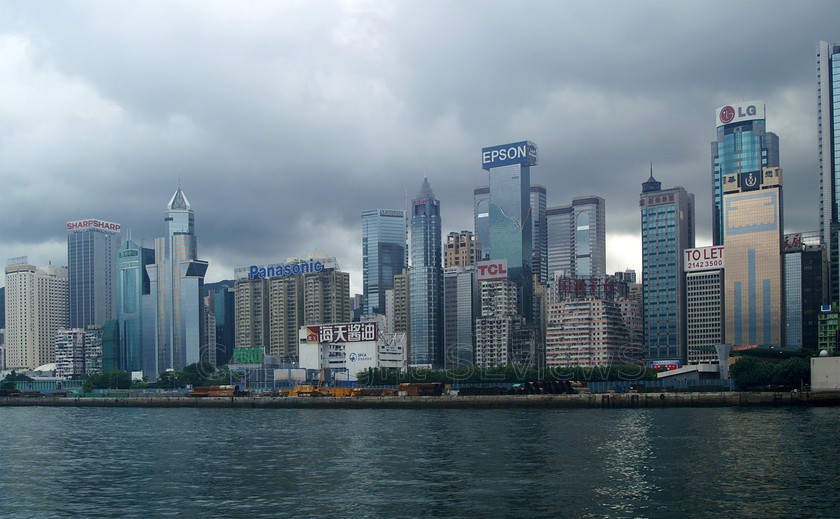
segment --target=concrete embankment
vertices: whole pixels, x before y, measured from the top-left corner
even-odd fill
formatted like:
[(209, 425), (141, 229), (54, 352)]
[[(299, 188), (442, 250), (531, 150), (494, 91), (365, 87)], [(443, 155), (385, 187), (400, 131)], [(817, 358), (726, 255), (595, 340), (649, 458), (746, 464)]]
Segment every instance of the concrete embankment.
[(821, 391), (817, 392), (743, 392), (586, 394), (562, 395), (439, 396), (407, 397), (274, 397), (243, 397), (239, 398), (221, 397), (151, 396), (65, 398), (45, 397), (0, 397), (0, 406), (121, 407), (196, 407), (219, 408), (390, 408), (499, 408), (522, 407), (545, 408), (629, 408), (791, 406), (840, 406), (840, 391)]

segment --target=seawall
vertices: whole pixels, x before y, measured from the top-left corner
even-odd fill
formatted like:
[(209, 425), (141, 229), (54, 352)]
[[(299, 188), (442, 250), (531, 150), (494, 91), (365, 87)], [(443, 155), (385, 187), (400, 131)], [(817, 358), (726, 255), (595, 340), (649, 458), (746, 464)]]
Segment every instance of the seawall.
[(515, 407), (538, 408), (649, 408), (694, 407), (840, 406), (840, 391), (829, 391), (807, 392), (753, 392), (647, 393), (548, 395), (445, 396), (343, 397), (235, 397), (140, 396), (118, 397), (0, 397), (0, 406), (109, 407), (195, 407), (218, 408), (339, 408), (343, 409), (364, 408), (401, 409), (434, 408), (507, 408)]

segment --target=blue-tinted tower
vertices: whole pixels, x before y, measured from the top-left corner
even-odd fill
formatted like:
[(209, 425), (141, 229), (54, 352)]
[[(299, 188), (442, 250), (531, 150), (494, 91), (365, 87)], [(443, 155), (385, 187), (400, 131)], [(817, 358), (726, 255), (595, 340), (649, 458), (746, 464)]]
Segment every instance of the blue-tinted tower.
[(779, 139), (774, 133), (766, 131), (765, 105), (763, 101), (748, 101), (720, 107), (716, 111), (717, 139), (711, 143), (713, 202), (712, 214), (713, 218), (713, 245), (724, 245), (723, 212), (723, 179), (725, 175), (754, 172), (759, 175), (764, 168), (779, 166)]
[(533, 285), (532, 272), (533, 230), (530, 193), (531, 189), (530, 174), (530, 167), (537, 164), (537, 146), (529, 141), (482, 148), (482, 168), (489, 171), (489, 223), (490, 259), (506, 259), (508, 264), (508, 279), (514, 282), (518, 289), (518, 313), (524, 316), (528, 323), (533, 323)]
[(364, 315), (386, 314), (386, 291), (394, 289), (394, 276), (400, 274), (406, 266), (406, 226), (405, 211), (389, 209), (372, 209), (363, 211), (362, 216), (362, 255)]
[(817, 81), (818, 151), (820, 182), (820, 233), (822, 242), (829, 256), (829, 289), (822, 304), (840, 301), (840, 45), (821, 41), (817, 45)]
[(643, 314), (645, 338), (645, 358), (649, 360), (681, 360), (684, 364), (687, 360), (686, 295), (683, 268), (683, 250), (695, 247), (695, 220), (694, 195), (679, 187), (663, 190), (660, 183), (653, 178), (651, 170), (651, 176), (642, 186), (639, 205), (641, 213), (642, 253)]
[(410, 242), (409, 311), (410, 365), (434, 368), (444, 368), (443, 350), (442, 279), (442, 246), (440, 204), (434, 195), (427, 178), (424, 178), (420, 191), (410, 204)]
[(128, 372), (144, 370), (144, 352), (147, 357), (155, 358), (153, 335), (143, 333), (143, 296), (150, 295), (150, 282), (146, 267), (154, 263), (154, 249), (142, 247), (128, 239), (119, 248), (116, 261), (117, 313), (119, 336), (119, 368)]

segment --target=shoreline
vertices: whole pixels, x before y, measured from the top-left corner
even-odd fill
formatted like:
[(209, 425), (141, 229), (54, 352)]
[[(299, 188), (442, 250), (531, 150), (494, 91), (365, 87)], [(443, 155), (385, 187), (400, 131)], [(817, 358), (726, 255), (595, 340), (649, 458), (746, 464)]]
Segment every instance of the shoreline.
[(613, 393), (554, 395), (431, 396), (345, 397), (205, 397), (169, 396), (89, 397), (0, 397), (0, 407), (126, 407), (143, 408), (166, 407), (239, 408), (274, 408), (399, 409), (446, 408), (454, 409), (487, 408), (651, 408), (694, 407), (793, 407), (840, 406), (840, 391), (808, 391), (804, 392), (710, 392), (692, 393), (688, 392), (638, 393)]

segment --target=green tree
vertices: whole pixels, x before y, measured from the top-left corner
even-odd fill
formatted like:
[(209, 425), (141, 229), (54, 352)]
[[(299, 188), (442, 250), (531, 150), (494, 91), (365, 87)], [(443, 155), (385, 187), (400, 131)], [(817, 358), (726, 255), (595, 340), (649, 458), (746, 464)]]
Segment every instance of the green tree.
[(16, 373), (13, 369), (10, 373), (9, 372), (1, 383), (0, 381), (0, 389), (16, 389), (16, 382), (31, 382), (33, 379), (22, 373)]

